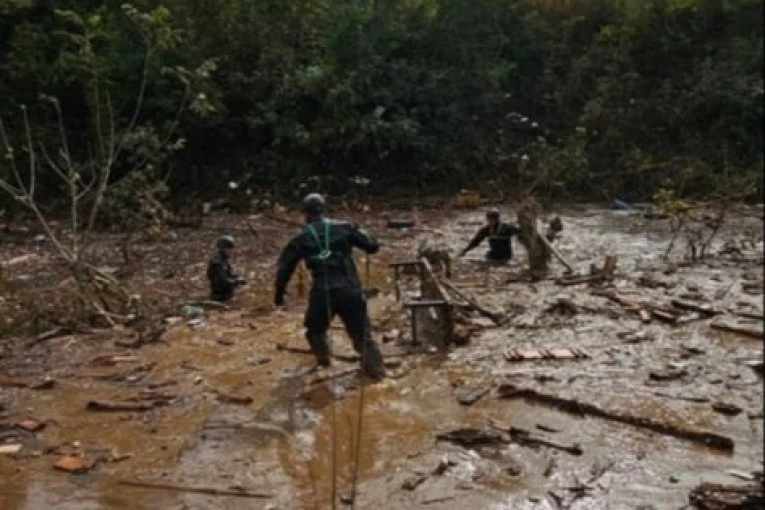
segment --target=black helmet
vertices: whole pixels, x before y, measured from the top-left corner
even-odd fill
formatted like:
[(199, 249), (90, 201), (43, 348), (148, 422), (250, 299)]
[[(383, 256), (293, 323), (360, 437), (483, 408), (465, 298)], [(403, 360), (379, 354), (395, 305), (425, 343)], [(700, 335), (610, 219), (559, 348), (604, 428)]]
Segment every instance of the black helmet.
[(235, 246), (234, 238), (230, 235), (224, 235), (219, 237), (216, 243), (217, 248), (220, 249), (230, 248), (234, 248)]
[(306, 214), (316, 215), (324, 213), (325, 200), (321, 194), (315, 193), (311, 193), (304, 197), (301, 203), (301, 211)]
[(498, 209), (494, 207), (490, 207), (486, 212), (486, 217), (489, 218), (498, 218), (500, 217), (500, 213)]

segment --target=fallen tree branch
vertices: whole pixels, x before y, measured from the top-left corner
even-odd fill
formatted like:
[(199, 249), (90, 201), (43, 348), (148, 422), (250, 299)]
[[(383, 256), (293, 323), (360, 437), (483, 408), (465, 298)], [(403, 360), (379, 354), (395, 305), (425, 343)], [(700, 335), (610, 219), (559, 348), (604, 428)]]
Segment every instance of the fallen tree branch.
[(171, 491), (203, 494), (217, 496), (227, 496), (264, 499), (273, 498), (271, 494), (251, 492), (243, 490), (238, 490), (222, 489), (206, 487), (194, 487), (150, 482), (126, 480), (119, 480), (119, 485), (142, 488), (166, 490)]

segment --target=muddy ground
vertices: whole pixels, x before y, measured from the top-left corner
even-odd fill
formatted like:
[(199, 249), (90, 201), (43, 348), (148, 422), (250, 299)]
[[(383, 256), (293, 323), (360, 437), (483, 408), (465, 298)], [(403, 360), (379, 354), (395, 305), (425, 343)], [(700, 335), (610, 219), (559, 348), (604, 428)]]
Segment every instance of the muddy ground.
[[(338, 506), (350, 498), (356, 454), (359, 460), (356, 508), (499, 509), (681, 508), (689, 503), (689, 491), (702, 482), (744, 484), (761, 474), (763, 453), (762, 320), (733, 314), (762, 317), (762, 209), (739, 208), (718, 237), (716, 252), (730, 239), (755, 239), (756, 245), (733, 255), (716, 254), (700, 264), (666, 263), (660, 259), (668, 241), (667, 222), (622, 212), (583, 207), (558, 211), (565, 225), (557, 246), (583, 275), (608, 252), (620, 258), (615, 280), (605, 288), (624, 300), (668, 307), (672, 299), (709, 304), (719, 315), (682, 313), (678, 324), (669, 324), (600, 295), (587, 283), (562, 287), (552, 278), (534, 283), (518, 281), (526, 254), (516, 245), (517, 261), (484, 277), (480, 248), (455, 265), (453, 281), (485, 306), (508, 317), (501, 327), (474, 313), (466, 319), (474, 332), (467, 345), (442, 352), (411, 344), (409, 321), (395, 300), (389, 262), (411, 259), (419, 237), (439, 237), (458, 251), (483, 220), (480, 210), (445, 216), (443, 211), (420, 212), (420, 224), (412, 232), (386, 229), (382, 211), (353, 216), (369, 225), (386, 245), (372, 261), (366, 285), (382, 291), (369, 301), (374, 332), (390, 362), (390, 379), (364, 387), (361, 447), (356, 449), (360, 387), (354, 369), (353, 353), (338, 320), (332, 329), (335, 363), (327, 372), (305, 373), (313, 364), (302, 336), (303, 299), (297, 276), (292, 280), (287, 315), (274, 314), (270, 306), (273, 263), (280, 245), (295, 229), (265, 217), (214, 216), (198, 228), (172, 231), (159, 241), (131, 241), (131, 263), (125, 266), (120, 236), (101, 236), (96, 248), (104, 266), (129, 279), (132, 291), (165, 315), (166, 330), (152, 342), (131, 346), (141, 328), (107, 327), (45, 338), (36, 335), (56, 326), (49, 317), (67, 301), (65, 275), (46, 246), (33, 245), (34, 230), (3, 237), (0, 253), (5, 281), (0, 306), (5, 337), (0, 344), (0, 447), (18, 451), (0, 453), (0, 508), (9, 510), (68, 509), (138, 509), (331, 508), (333, 470)], [(204, 266), (213, 240), (223, 230), (233, 231), (242, 246), (234, 262), (250, 282), (228, 310), (206, 307), (202, 319), (183, 315), (181, 305), (205, 295)], [(717, 434), (733, 441), (732, 450), (585, 413), (573, 414), (530, 398), (502, 398), (508, 384), (673, 427)], [(584, 350), (584, 359), (508, 361), (507, 349), (572, 348)], [(264, 494), (265, 498), (202, 494), (122, 485), (126, 480)], [(133, 412), (109, 412), (87, 409), (88, 401), (157, 402)], [(66, 454), (87, 465), (74, 475), (52, 466)], [(477, 444), (444, 440), (440, 435), (468, 426)], [(755, 336), (719, 331), (710, 325), (719, 320), (736, 321)], [(472, 405), (461, 405), (456, 398), (475, 387), (489, 390)], [(18, 425), (28, 417), (45, 427), (29, 432)], [(517, 429), (548, 441), (537, 445)], [(562, 275), (562, 267), (553, 261), (551, 276)], [(416, 292), (416, 282), (408, 281), (409, 298)], [(496, 430), (516, 426), (513, 436)], [(15, 335), (22, 322), (29, 333)], [(28, 322), (34, 313), (47, 319)]]

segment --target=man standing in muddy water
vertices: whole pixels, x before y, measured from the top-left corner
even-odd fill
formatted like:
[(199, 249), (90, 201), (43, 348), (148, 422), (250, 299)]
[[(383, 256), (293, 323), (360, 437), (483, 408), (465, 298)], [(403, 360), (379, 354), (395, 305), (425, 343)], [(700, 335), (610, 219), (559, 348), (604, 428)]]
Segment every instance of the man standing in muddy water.
[(491, 208), (486, 211), (487, 224), (479, 230), (464, 250), (460, 253), (460, 257), (464, 256), (470, 251), (479, 245), (484, 239), (488, 238), (489, 242), (489, 250), (486, 254), (486, 260), (490, 263), (505, 264), (511, 259), (513, 254), (512, 247), (512, 237), (519, 234), (519, 230), (516, 226), (506, 223), (500, 222), (500, 214), (498, 209)]
[(240, 286), (245, 284), (245, 280), (241, 277), (234, 274), (230, 261), (230, 254), (235, 247), (235, 243), (233, 237), (229, 235), (224, 235), (219, 238), (216, 243), (217, 250), (208, 263), (207, 276), (210, 283), (211, 292), (210, 296), (212, 301), (225, 302), (230, 301), (233, 297), (235, 289)]
[(275, 305), (280, 308), (284, 306), (284, 298), (286, 287), (298, 263), (305, 260), (313, 281), (304, 322), (308, 343), (319, 365), (330, 366), (330, 354), (327, 339), (327, 331), (333, 316), (339, 315), (353, 344), (354, 349), (361, 355), (361, 372), (372, 380), (380, 380), (386, 375), (379, 348), (372, 338), (366, 300), (352, 256), (353, 247), (370, 254), (379, 252), (379, 245), (376, 239), (353, 223), (335, 221), (324, 217), (325, 200), (320, 194), (311, 193), (302, 200), (301, 209), (305, 216), (306, 225), (283, 249), (278, 260), (275, 287)]

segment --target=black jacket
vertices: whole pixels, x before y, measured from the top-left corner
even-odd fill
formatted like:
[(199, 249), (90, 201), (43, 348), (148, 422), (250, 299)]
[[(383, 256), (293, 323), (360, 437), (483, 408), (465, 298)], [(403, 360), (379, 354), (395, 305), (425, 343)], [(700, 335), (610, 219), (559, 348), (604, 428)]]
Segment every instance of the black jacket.
[(234, 273), (231, 265), (226, 254), (221, 251), (217, 251), (208, 263), (207, 272), (207, 277), (210, 282), (211, 292), (211, 299), (217, 301), (227, 301), (233, 297), (234, 291), (238, 283), (237, 277)]
[(467, 246), (464, 251), (466, 253), (479, 245), (484, 239), (488, 238), (490, 248), (487, 254), (487, 258), (491, 260), (505, 261), (511, 259), (513, 254), (512, 247), (512, 237), (518, 234), (519, 230), (516, 226), (505, 223), (500, 223), (493, 229), (489, 224), (481, 228)]
[(283, 249), (278, 260), (275, 287), (275, 302), (278, 307), (282, 304), (286, 287), (297, 265), (301, 260), (305, 260), (308, 268), (312, 275), (314, 289), (330, 290), (341, 288), (362, 289), (352, 256), (352, 248), (358, 248), (369, 254), (373, 254), (379, 252), (379, 244), (373, 236), (352, 223), (320, 218), (305, 226)]

